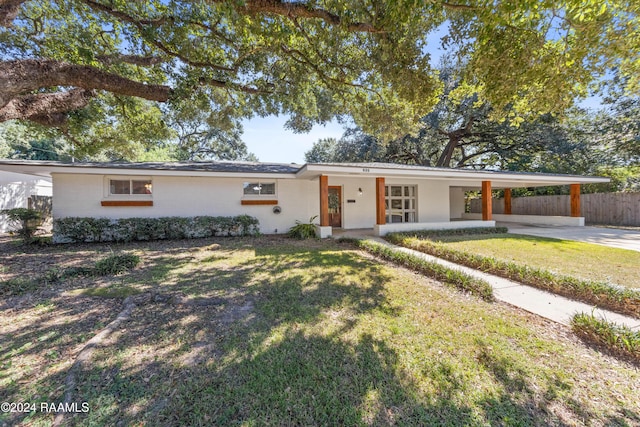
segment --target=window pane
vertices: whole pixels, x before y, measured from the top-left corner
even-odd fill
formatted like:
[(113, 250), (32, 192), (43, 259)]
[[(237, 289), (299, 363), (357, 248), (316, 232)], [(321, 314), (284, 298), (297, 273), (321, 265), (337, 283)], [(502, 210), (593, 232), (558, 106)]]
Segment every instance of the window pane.
[(259, 195), (261, 187), (260, 188), (260, 183), (254, 182), (245, 182), (244, 184), (243, 182), (244, 194), (247, 195)]
[(243, 185), (243, 191), (245, 195), (275, 195), (275, 183), (270, 183), (248, 182), (244, 182)]
[(261, 183), (261, 189), (260, 194), (274, 195), (275, 193), (275, 183)]
[(398, 185), (394, 186), (385, 186), (385, 199), (386, 221), (390, 223), (417, 222), (416, 208), (416, 201), (417, 187), (410, 185)]
[(152, 194), (152, 184), (151, 180), (132, 180), (132, 194)]
[(130, 189), (130, 181), (128, 180), (110, 180), (110, 193), (113, 194), (131, 194)]

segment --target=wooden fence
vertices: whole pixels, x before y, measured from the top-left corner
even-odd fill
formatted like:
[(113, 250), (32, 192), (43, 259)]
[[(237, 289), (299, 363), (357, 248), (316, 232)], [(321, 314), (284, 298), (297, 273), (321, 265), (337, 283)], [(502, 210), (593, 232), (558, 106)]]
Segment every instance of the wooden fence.
[[(585, 223), (633, 226), (640, 226), (640, 193), (594, 193), (581, 195), (581, 216), (585, 217)], [(548, 196), (537, 196), (512, 198), (512, 214), (554, 216), (570, 216), (570, 195), (550, 195)], [(493, 199), (493, 213), (500, 214), (504, 213), (504, 199)], [(470, 204), (471, 213), (481, 213), (481, 199), (471, 199)]]

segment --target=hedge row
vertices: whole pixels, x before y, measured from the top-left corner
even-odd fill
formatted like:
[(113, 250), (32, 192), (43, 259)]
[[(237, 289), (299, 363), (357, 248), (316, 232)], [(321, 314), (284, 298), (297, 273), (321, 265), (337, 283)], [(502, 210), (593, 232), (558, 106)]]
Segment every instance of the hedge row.
[(640, 331), (634, 331), (625, 326), (621, 326), (603, 319), (596, 318), (593, 314), (579, 313), (572, 317), (571, 322), (571, 326), (574, 333), (584, 340), (597, 346), (604, 349), (615, 356), (621, 357), (632, 361), (637, 364), (640, 364)]
[(432, 255), (440, 258), (525, 284), (620, 313), (640, 318), (640, 294), (637, 290), (611, 285), (607, 283), (584, 280), (572, 277), (555, 274), (545, 270), (496, 259), (492, 257), (479, 255), (449, 248), (443, 244), (426, 239), (416, 238), (414, 233), (393, 233), (386, 236), (387, 240), (392, 243)]
[(210, 237), (215, 236), (243, 236), (259, 234), (259, 220), (246, 214), (233, 217), (215, 217), (209, 216), (187, 217), (135, 218), (114, 219), (81, 217), (71, 217), (55, 219), (53, 225), (54, 243), (85, 242), (99, 242), (116, 241), (120, 242)]
[(390, 233), (393, 234), (399, 234), (416, 237), (433, 239), (438, 237), (453, 236), (478, 235), (499, 234), (508, 233), (508, 227), (474, 227), (472, 228), (441, 229), (438, 229), (408, 231), (400, 233)]
[(473, 294), (487, 301), (494, 301), (493, 289), (490, 284), (483, 280), (479, 279), (460, 271), (452, 269), (437, 263), (426, 260), (420, 257), (380, 243), (368, 240), (347, 239), (360, 248), (374, 255), (410, 269), (466, 292)]

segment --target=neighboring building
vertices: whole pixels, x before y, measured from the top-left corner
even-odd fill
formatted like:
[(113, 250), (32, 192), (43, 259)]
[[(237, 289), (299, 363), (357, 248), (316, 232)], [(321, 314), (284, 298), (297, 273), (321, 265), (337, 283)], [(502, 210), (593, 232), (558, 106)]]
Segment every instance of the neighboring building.
[[(305, 222), (316, 215), (322, 237), (330, 236), (334, 228), (349, 229), (374, 229), (376, 234), (383, 235), (392, 231), (429, 228), (457, 228), (495, 225), (494, 220), (550, 224), (585, 225), (579, 213), (580, 184), (609, 182), (607, 178), (578, 176), (451, 169), (376, 163), (314, 164), (305, 165), (238, 162), (147, 163), (71, 163), (0, 160), (0, 170), (53, 178), (53, 217), (103, 217), (110, 218), (179, 216), (188, 217), (201, 215), (230, 216), (245, 214), (257, 217), (263, 234), (285, 233), (297, 220)], [(525, 217), (507, 214), (491, 215), (491, 190), (551, 185), (572, 185), (572, 217)], [(464, 192), (469, 190), (483, 190), (483, 214), (465, 214)]]
[[(25, 208), (29, 207), (29, 198), (33, 196), (52, 196), (52, 186), (51, 177), (37, 176), (30, 174), (17, 173), (3, 170), (0, 167), (0, 210), (16, 208)], [(0, 233), (5, 233), (10, 231), (10, 225), (7, 221), (6, 215), (0, 213)]]

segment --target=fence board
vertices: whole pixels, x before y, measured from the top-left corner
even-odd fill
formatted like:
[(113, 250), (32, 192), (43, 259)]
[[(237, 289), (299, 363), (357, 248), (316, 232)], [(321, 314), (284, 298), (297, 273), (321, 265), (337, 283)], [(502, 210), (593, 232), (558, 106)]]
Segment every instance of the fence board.
[[(633, 226), (640, 226), (640, 193), (594, 193), (594, 194), (581, 194), (581, 216), (585, 217), (585, 223)], [(570, 216), (570, 195), (552, 195), (550, 196), (536, 196), (512, 198), (512, 214), (525, 215)], [(493, 213), (504, 213), (504, 199), (493, 199)], [(480, 199), (472, 199), (470, 205), (472, 213), (481, 213)]]

